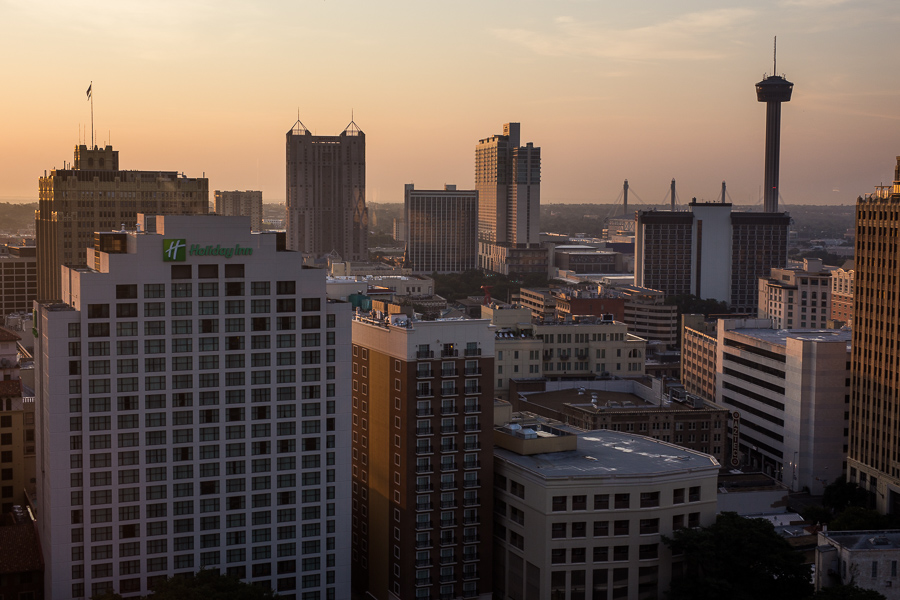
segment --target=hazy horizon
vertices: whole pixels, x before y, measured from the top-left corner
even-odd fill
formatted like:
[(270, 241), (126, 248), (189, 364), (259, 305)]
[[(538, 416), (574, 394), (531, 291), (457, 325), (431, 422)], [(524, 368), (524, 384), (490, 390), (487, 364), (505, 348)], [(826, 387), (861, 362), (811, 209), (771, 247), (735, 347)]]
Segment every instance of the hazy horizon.
[(624, 178), (645, 204), (664, 204), (673, 176), (681, 199), (717, 200), (724, 179), (733, 204), (757, 205), (763, 180), (765, 105), (756, 101), (754, 84), (773, 72), (772, 37), (778, 35), (777, 71), (795, 84), (793, 99), (782, 107), (781, 190), (785, 205), (848, 204), (880, 183), (890, 184), (900, 145), (900, 84), (891, 76), (900, 45), (896, 31), (900, 18), (894, 3), (883, 0), (775, 0), (721, 4), (707, 0), (670, 3), (653, 0), (629, 7), (585, 0), (434, 4), (403, 0), (385, 5), (348, 0), (316, 3), (160, 2), (153, 4), (99, 0), (84, 4), (0, 0), (0, 13), (8, 30), (0, 42), (7, 55), (6, 127), (0, 175), (0, 202), (36, 202), (38, 177), (72, 159), (73, 146), (90, 138), (91, 106), (85, 92), (92, 81), (96, 144), (112, 143), (125, 170), (176, 170), (194, 178), (206, 173), (212, 190), (257, 189), (283, 203), (285, 134), (298, 118), (317, 135), (338, 135), (353, 118), (367, 136), (367, 202), (401, 203), (405, 182), (422, 189), (439, 189), (446, 183), (472, 188), (476, 141), (502, 132), (503, 122), (520, 121), (523, 141), (542, 147), (542, 203), (614, 203), (619, 199)]

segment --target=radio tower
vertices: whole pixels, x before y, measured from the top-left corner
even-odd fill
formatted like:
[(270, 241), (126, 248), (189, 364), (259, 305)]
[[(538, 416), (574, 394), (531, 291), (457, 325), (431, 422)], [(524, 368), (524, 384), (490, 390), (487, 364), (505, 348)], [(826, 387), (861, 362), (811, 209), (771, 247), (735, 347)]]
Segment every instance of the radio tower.
[(773, 74), (756, 84), (756, 89), (758, 101), (767, 103), (765, 166), (765, 181), (764, 212), (773, 213), (778, 211), (779, 184), (780, 142), (781, 110), (781, 103), (790, 101), (793, 87), (793, 83), (776, 74), (776, 56), (773, 50)]

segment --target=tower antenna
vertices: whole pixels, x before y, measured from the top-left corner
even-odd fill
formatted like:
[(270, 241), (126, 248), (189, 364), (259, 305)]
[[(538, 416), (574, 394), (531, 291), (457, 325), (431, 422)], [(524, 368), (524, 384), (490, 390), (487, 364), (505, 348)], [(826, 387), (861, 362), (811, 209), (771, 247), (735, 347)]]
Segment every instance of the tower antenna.
[(93, 108), (92, 85), (92, 80), (86, 93), (88, 98), (91, 102), (91, 136), (92, 134), (91, 143), (92, 149), (94, 145), (94, 123)]
[(773, 45), (773, 76), (777, 76), (777, 36), (774, 36)]

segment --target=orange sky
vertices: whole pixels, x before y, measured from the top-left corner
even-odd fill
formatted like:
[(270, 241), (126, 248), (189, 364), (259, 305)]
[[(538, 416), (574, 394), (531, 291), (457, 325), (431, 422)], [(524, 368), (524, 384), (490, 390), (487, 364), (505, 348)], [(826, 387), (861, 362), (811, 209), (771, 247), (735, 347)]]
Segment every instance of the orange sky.
[(337, 135), (353, 116), (367, 136), (367, 200), (399, 203), (407, 181), (422, 189), (450, 183), (471, 188), (476, 140), (501, 132), (503, 122), (521, 121), (523, 139), (543, 148), (542, 202), (614, 202), (626, 177), (634, 194), (630, 202), (664, 203), (671, 177), (677, 178), (680, 201), (717, 199), (723, 178), (735, 204), (756, 203), (762, 183), (765, 106), (756, 102), (753, 84), (772, 72), (772, 36), (778, 34), (778, 71), (795, 83), (794, 97), (783, 109), (781, 187), (784, 204), (849, 203), (881, 182), (889, 183), (900, 147), (900, 80), (896, 79), (900, 17), (895, 1), (797, 0), (723, 3), (710, 1), (615, 3), (585, 0), (473, 2), (296, 0), (289, 2), (83, 2), (0, 0), (0, 46), (4, 55), (3, 138), (0, 201), (36, 200), (38, 177), (71, 158), (81, 128), (90, 128), (90, 105), (84, 93), (92, 80), (97, 143), (112, 142), (125, 169), (167, 169), (210, 178), (210, 189), (263, 189), (265, 202), (284, 200), (284, 136), (298, 116), (315, 134)]

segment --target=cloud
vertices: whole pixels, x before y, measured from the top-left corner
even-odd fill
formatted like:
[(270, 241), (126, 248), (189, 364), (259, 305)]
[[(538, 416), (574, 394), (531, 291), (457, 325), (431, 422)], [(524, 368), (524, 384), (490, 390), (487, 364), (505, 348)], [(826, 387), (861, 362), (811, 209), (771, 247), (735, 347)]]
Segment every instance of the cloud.
[(730, 37), (738, 27), (743, 25), (757, 13), (753, 9), (733, 8), (683, 14), (665, 22), (627, 29), (616, 27), (609, 23), (580, 21), (569, 17), (556, 17), (549, 31), (538, 31), (523, 29), (495, 29), (491, 32), (502, 40), (527, 47), (537, 54), (554, 57), (599, 57), (627, 61), (650, 62), (677, 60), (692, 60), (699, 61), (720, 59), (727, 55), (720, 43), (723, 38)]

